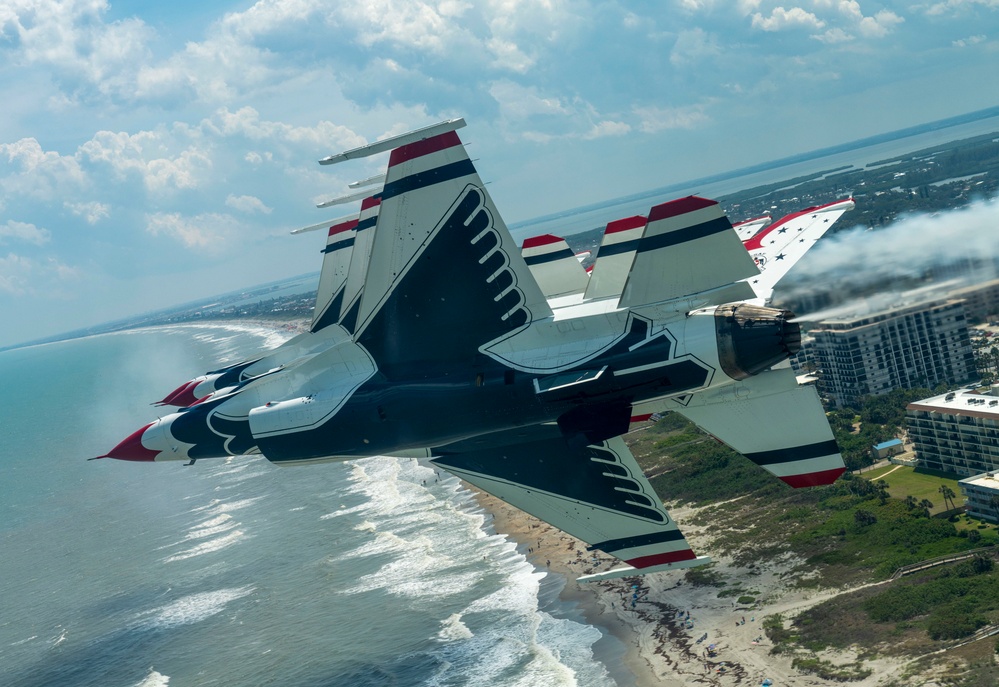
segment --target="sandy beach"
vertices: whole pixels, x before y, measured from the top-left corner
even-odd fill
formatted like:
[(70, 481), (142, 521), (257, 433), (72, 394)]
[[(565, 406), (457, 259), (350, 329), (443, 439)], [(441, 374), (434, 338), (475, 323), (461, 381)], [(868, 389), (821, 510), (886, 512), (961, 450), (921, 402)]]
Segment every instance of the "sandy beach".
[[(587, 552), (584, 543), (488, 494), (477, 492), (479, 502), (493, 517), (494, 529), (516, 541), (520, 550), (540, 569), (565, 576), (567, 580), (561, 599), (575, 602), (587, 621), (622, 640), (627, 649), (625, 660), (639, 687), (659, 685), (677, 687), (695, 684), (720, 685), (760, 685), (768, 677), (775, 686), (818, 686), (843, 684), (799, 672), (791, 666), (793, 656), (770, 655), (771, 644), (762, 628), (763, 617), (780, 612), (787, 618), (849, 589), (805, 590), (793, 586), (789, 574), (798, 562), (790, 558), (760, 563), (752, 570), (737, 567), (729, 560), (713, 555), (709, 534), (694, 525), (683, 525), (697, 512), (693, 509), (677, 508), (671, 511), (697, 552), (715, 558), (714, 570), (730, 579), (743, 579), (758, 595), (755, 604), (741, 605), (732, 597), (719, 597), (719, 587), (691, 585), (683, 570), (606, 581), (578, 583), (576, 577), (621, 566), (622, 562), (600, 553)], [(848, 684), (869, 687), (899, 676), (902, 663), (886, 659), (864, 660), (872, 675)], [(824, 651), (814, 655), (835, 665), (852, 664), (857, 658), (855, 652)]]

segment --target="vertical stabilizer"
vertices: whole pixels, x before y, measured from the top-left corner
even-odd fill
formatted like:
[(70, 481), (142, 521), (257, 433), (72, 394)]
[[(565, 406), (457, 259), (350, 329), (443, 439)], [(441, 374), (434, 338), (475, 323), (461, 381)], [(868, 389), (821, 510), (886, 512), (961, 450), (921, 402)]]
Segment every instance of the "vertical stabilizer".
[(589, 278), (585, 270), (564, 239), (550, 234), (528, 238), (523, 244), (522, 254), (531, 272), (545, 296), (549, 299), (583, 293), (587, 287)]
[(348, 331), (353, 332), (369, 262), (371, 247), (379, 214), (380, 196), (373, 196), (364, 200), (355, 230), (354, 244), (352, 250), (339, 311), (337, 319)]
[(624, 288), (620, 303), (620, 307), (635, 307), (669, 300), (716, 289), (757, 274), (758, 270), (717, 202), (695, 196), (690, 196), (653, 207)]
[(343, 288), (346, 281), (358, 219), (356, 218), (330, 226), (328, 233), (327, 244), (323, 251), (324, 257), (319, 283), (311, 330), (315, 332), (337, 322), (340, 310), (340, 302), (343, 296)]
[(611, 222), (607, 225), (584, 296), (585, 300), (613, 297), (619, 297), (622, 292), (647, 220), (645, 216), (634, 216)]
[(381, 369), (388, 374), (394, 366), (471, 361), (482, 347), (494, 339), (527, 326), (533, 320), (551, 316), (551, 311), (456, 133), (452, 131), (397, 148), (391, 154), (379, 214), (379, 231), (375, 232), (357, 320), (356, 339), (370, 351)]

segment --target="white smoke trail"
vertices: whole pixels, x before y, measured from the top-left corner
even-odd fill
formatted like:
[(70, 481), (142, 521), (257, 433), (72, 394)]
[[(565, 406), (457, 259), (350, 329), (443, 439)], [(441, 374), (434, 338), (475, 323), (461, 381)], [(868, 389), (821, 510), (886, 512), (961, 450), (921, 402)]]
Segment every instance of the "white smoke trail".
[[(999, 264), (999, 199), (975, 201), (965, 208), (938, 213), (906, 216), (879, 231), (859, 227), (825, 237), (807, 254), (779, 286), (781, 299), (794, 300), (825, 292), (837, 292), (853, 301), (798, 317), (814, 321), (823, 317), (855, 315), (897, 305), (901, 302), (942, 298), (961, 286), (996, 278), (995, 266)], [(928, 285), (923, 278), (927, 273), (964, 264), (986, 265), (988, 273), (948, 274), (947, 280)], [(896, 282), (901, 286), (886, 294), (881, 287), (876, 295), (873, 287)], [(920, 285), (919, 289), (910, 290), (916, 280)]]

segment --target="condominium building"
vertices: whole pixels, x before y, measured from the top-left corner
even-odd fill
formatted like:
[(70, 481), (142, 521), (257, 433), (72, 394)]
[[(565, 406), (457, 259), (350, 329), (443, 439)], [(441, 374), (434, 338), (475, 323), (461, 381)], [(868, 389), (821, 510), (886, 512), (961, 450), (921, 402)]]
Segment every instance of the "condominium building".
[(966, 500), (966, 511), (969, 516), (994, 522), (999, 522), (999, 478), (991, 472), (963, 479), (958, 482), (959, 487)]
[(909, 404), (906, 409), (906, 423), (909, 437), (921, 466), (937, 470), (965, 475), (972, 475), (999, 470), (999, 385), (994, 385), (991, 394), (981, 394), (968, 391), (951, 392)]
[(812, 340), (805, 355), (810, 357), (819, 373), (819, 391), (837, 406), (856, 404), (862, 396), (883, 394), (898, 388), (934, 387), (942, 383), (955, 384), (975, 378), (976, 372), (963, 301), (951, 299), (920, 304), (852, 318), (825, 320), (809, 333)]

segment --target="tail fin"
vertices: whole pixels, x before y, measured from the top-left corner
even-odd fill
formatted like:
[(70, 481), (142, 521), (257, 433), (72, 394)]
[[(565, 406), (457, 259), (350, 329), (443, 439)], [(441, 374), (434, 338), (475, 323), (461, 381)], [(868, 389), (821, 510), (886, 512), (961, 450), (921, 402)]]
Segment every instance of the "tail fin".
[(619, 297), (622, 292), (648, 218), (642, 216), (634, 216), (610, 222), (607, 226), (597, 256), (584, 297), (585, 300), (613, 297)]
[(355, 339), (366, 347), (386, 374), (407, 365), (473, 361), (480, 347), (506, 334), (526, 327), (532, 320), (551, 316), (551, 311), (456, 133), (450, 131), (398, 147), (392, 151), (357, 319)]
[[(758, 274), (758, 270), (717, 202), (695, 196), (690, 196), (653, 207), (621, 296), (620, 307), (636, 307), (727, 287), (738, 281)], [(736, 300), (733, 293), (725, 292), (725, 301)], [(754, 293), (742, 284), (747, 293), (744, 297), (752, 298)]]
[(354, 245), (351, 253), (349, 266), (337, 319), (348, 331), (353, 332), (360, 303), (372, 245), (380, 208), (380, 196), (372, 196), (362, 202), (361, 210), (355, 230)]
[(338, 318), (353, 247), (355, 240), (355, 231), (359, 220), (355, 218), (332, 226), (329, 229), (326, 247), (323, 251), (324, 257), (319, 283), (311, 330), (315, 332), (335, 323)]
[(586, 290), (589, 278), (585, 270), (564, 239), (550, 234), (528, 238), (523, 244), (522, 253), (526, 263), (546, 298), (550, 299), (575, 294), (581, 294)]

